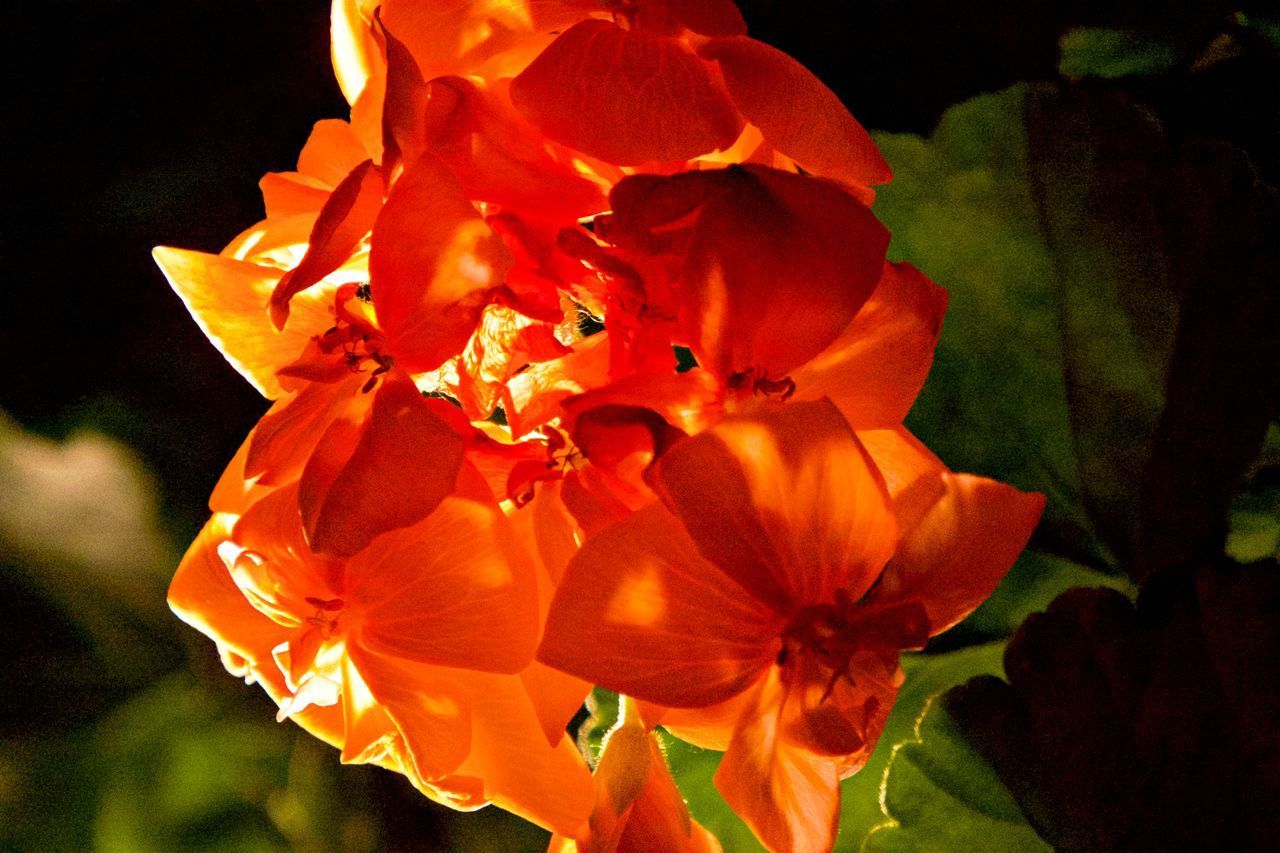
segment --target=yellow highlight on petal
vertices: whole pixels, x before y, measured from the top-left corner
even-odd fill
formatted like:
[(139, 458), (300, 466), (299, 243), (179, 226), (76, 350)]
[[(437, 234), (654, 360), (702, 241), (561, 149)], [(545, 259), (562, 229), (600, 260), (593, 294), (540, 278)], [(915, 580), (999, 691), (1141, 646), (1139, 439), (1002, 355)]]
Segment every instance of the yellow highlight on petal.
[(666, 594), (658, 569), (654, 566), (622, 584), (614, 594), (606, 609), (605, 621), (610, 624), (620, 624), (644, 627), (654, 625), (662, 619), (667, 609)]

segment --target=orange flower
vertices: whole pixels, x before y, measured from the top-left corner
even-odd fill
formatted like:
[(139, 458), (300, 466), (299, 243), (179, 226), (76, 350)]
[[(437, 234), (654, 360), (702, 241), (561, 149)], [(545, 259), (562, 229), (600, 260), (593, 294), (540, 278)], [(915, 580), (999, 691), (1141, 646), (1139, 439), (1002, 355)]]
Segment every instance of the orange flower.
[(595, 773), (596, 804), (587, 827), (574, 839), (557, 836), (552, 839), (547, 853), (640, 853), (659, 850), (671, 853), (720, 853), (720, 844), (709, 832), (692, 820), (687, 807), (668, 770), (661, 750), (649, 727), (645, 726), (630, 699), (620, 696), (620, 716), (617, 724), (606, 737)]
[(823, 401), (791, 404), (760, 415), (732, 418), (665, 451), (649, 477), (662, 500), (588, 539), (570, 564), (551, 608), (538, 658), (554, 667), (655, 704), (683, 710), (658, 720), (676, 729), (728, 748), (715, 782), (730, 804), (769, 847), (779, 851), (828, 849), (834, 840), (840, 778), (859, 769), (875, 745), (901, 680), (897, 655), (952, 625), (987, 597), (1023, 547), (1042, 511), (1043, 499), (985, 479), (952, 474), (898, 429), (870, 434), (885, 475), (834, 405)]
[(185, 556), (170, 588), (169, 605), (185, 620), (218, 642), (231, 669), (261, 682), (280, 704), (280, 719), (293, 716), (342, 749), (344, 762), (375, 762), (404, 772), (427, 795), (455, 806), (476, 807), (492, 800), (549, 828), (572, 832), (590, 809), (590, 784), (579, 755), (563, 736), (550, 746), (518, 673), (529, 664), (538, 630), (538, 599), (533, 568), (505, 517), (473, 474), (463, 474), (458, 489), (417, 525), (384, 535), (349, 560), (314, 556), (303, 539), (295, 487), (280, 488), (250, 506), (242, 516), (216, 514)]

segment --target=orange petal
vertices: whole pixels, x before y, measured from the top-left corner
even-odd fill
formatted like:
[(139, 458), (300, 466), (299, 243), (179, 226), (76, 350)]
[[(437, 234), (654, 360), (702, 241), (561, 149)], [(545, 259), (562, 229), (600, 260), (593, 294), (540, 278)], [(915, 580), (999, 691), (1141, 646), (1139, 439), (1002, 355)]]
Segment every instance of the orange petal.
[(359, 393), (363, 377), (353, 376), (344, 382), (331, 384), (310, 381), (292, 395), (280, 398), (261, 419), (249, 436), (244, 465), (244, 475), (263, 485), (276, 485), (297, 479), (324, 434), (336, 420), (347, 418), (359, 419), (372, 401), (370, 397)]
[(513, 261), (499, 237), (492, 232), (463, 193), (448, 167), (430, 155), (423, 155), (407, 170), (395, 185), (374, 226), (370, 262), (372, 296), (380, 324), (389, 338), (389, 347), (401, 366), (414, 373), (431, 371), (463, 349), (479, 321), (482, 311)]
[[(367, 686), (368, 694), (364, 702), (377, 702), (394, 723), (404, 739), (416, 774), (427, 781), (455, 771), (471, 751), (470, 701), (466, 690), (457, 686), (450, 670), (402, 660), (368, 651), (358, 643), (348, 643), (347, 654)], [(344, 684), (344, 691), (352, 691), (353, 684)]]
[(796, 386), (795, 400), (811, 400), (830, 397), (856, 430), (892, 427), (901, 424), (929, 373), (947, 302), (947, 293), (908, 264), (887, 263), (876, 289), (839, 338), (822, 352), (790, 374)]
[(277, 624), (251, 605), (232, 578), (217, 550), (219, 544), (230, 539), (236, 516), (218, 513), (209, 520), (183, 557), (168, 591), (168, 605), (179, 618), (212, 639), (252, 662), (265, 662), (271, 665), (271, 649), (288, 638), (289, 630)]
[(428, 0), (381, 0), (381, 17), (387, 29), (394, 33), (412, 55), (425, 81), (446, 75), (473, 73), (494, 56), (517, 49), (527, 40), (541, 41), (541, 34), (563, 29), (584, 15), (570, 3), (518, 2), (511, 0)]
[(617, 691), (668, 706), (700, 706), (720, 702), (742, 691), (772, 659), (782, 619), (701, 556), (677, 520), (657, 504), (639, 512), (589, 538), (569, 566), (552, 603), (538, 657), (542, 662)]
[(471, 753), (458, 772), (484, 779), (484, 795), (502, 808), (556, 833), (572, 836), (586, 821), (594, 803), (594, 792), (590, 775), (581, 756), (566, 736), (554, 746), (549, 746), (519, 679), (506, 676), (466, 673), (473, 686), (473, 744)]
[(817, 853), (830, 850), (834, 844), (839, 816), (839, 776), (836, 762), (816, 756), (785, 738), (781, 724), (788, 692), (778, 677), (778, 668), (773, 667), (759, 688), (756, 706), (745, 711), (716, 773), (714, 783), (734, 812), (740, 816), (768, 848), (776, 853)]
[(336, 78), (348, 104), (354, 105), (372, 76), (381, 64), (378, 46), (371, 33), (369, 23), (361, 9), (369, 4), (360, 0), (333, 0), (331, 11), (331, 56)]
[(335, 421), (324, 434), (302, 473), (299, 503), (312, 549), (347, 557), (355, 554), (381, 533), (413, 524), (431, 513), (443, 498), (453, 490), (463, 456), (463, 439), (431, 409), (408, 377), (397, 371), (384, 380), (374, 396), (371, 412), (362, 429), (345, 420)]
[(711, 40), (699, 51), (703, 57), (718, 62), (729, 94), (747, 120), (761, 129), (767, 141), (810, 173), (861, 186), (887, 183), (891, 178), (891, 170), (871, 138), (834, 93), (794, 58), (772, 47), (745, 36)]
[(532, 566), (497, 504), (449, 496), (424, 520), (409, 528), (380, 537), (346, 564), (346, 586), (352, 607), (363, 613), (359, 641), (369, 651), (418, 662), (496, 672), (517, 673), (529, 663), (538, 635), (538, 600)]
[(167, 247), (156, 247), (153, 257), (202, 330), (233, 367), (267, 398), (274, 399), (284, 394), (275, 372), (299, 357), (312, 337), (332, 325), (334, 316), (321, 298), (300, 300), (295, 307), (295, 318), (288, 328), (278, 332), (272, 327), (267, 314), (267, 303), (282, 274), (279, 270), (221, 256)]
[(703, 554), (755, 596), (786, 614), (792, 605), (831, 601), (836, 589), (845, 588), (855, 600), (872, 584), (895, 547), (897, 532), (885, 485), (866, 452), (831, 402), (789, 404), (763, 414), (728, 419), (713, 429), (677, 444), (657, 461), (650, 483), (683, 523)]
[(906, 535), (868, 600), (874, 602), (919, 601), (928, 615), (930, 636), (941, 632), (963, 619), (991, 594), (1025, 546), (1043, 511), (1046, 497), (1037, 493), (1025, 493), (1007, 485), (981, 477), (949, 473), (944, 475), (945, 493)]
[(731, 145), (742, 131), (742, 121), (722, 90), (715, 85), (707, 67), (676, 40), (625, 30), (608, 21), (586, 20), (567, 29), (511, 83), (511, 97), (517, 108), (550, 138), (618, 166), (637, 165), (651, 161), (684, 161)]
[(326, 187), (311, 179), (297, 173), (268, 173), (258, 182), (262, 193), (267, 216), (271, 218), (300, 215), (317, 215), (331, 195), (332, 187)]
[(314, 179), (331, 188), (336, 187), (369, 156), (348, 122), (338, 119), (325, 119), (315, 123), (311, 133), (299, 155), (297, 169), (301, 174)]
[(447, 98), (453, 105), (448, 114), (439, 117), (439, 130), (431, 141), (430, 149), (453, 169), (468, 197), (560, 222), (569, 221), (602, 212), (608, 207), (602, 185), (578, 173), (574, 166), (582, 161), (567, 149), (559, 149), (511, 106), (502, 87), (482, 87), (474, 81), (453, 77), (436, 79), (429, 84), (431, 99)]
[(485, 307), (478, 326), (462, 353), (457, 367), (459, 376), (457, 396), (465, 413), (473, 420), (483, 420), (490, 416), (500, 401), (508, 381), (517, 373), (532, 363), (549, 361), (565, 355), (570, 350), (555, 338), (555, 325), (534, 320), (505, 306), (492, 304)]
[(508, 403), (505, 408), (513, 436), (520, 437), (560, 415), (560, 403), (571, 396), (604, 384), (608, 379), (609, 350), (607, 333), (601, 333), (573, 343), (569, 353), (558, 358), (531, 365), (529, 369), (515, 376), (507, 383)]
[(943, 463), (903, 426), (899, 425), (889, 429), (861, 430), (856, 432), (884, 479), (892, 502), (899, 530), (904, 532), (913, 529), (945, 491), (943, 479), (948, 470)]
[(300, 263), (281, 278), (273, 291), (269, 304), (271, 320), (277, 329), (283, 329), (290, 312), (290, 301), (295, 294), (307, 289), (344, 264), (371, 229), (381, 207), (383, 195), (383, 177), (371, 160), (366, 160), (351, 171), (333, 191), (321, 210), (310, 235), (308, 248)]

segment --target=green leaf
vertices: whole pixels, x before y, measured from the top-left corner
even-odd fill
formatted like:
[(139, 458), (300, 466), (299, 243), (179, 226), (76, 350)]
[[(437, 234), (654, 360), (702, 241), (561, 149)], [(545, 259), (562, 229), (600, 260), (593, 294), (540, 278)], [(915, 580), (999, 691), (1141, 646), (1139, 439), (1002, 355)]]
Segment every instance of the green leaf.
[(595, 686), (584, 702), (588, 715), (579, 727), (577, 733), (577, 744), (579, 750), (593, 768), (598, 761), (605, 737), (618, 721), (619, 709), (619, 698), (617, 693)]
[(1177, 47), (1170, 40), (1146, 33), (1106, 27), (1081, 27), (1067, 32), (1059, 42), (1060, 52), (1059, 73), (1067, 77), (1096, 77), (1111, 79), (1132, 76), (1145, 76), (1160, 73), (1174, 66), (1178, 59)]
[(1220, 551), (1229, 497), (1257, 449), (1274, 405), (1280, 299), (1271, 279), (1280, 258), (1280, 235), (1274, 199), (1241, 155), (1225, 143), (1200, 141), (1173, 148), (1148, 112), (1117, 92), (1037, 84), (977, 98), (948, 110), (931, 138), (884, 134), (877, 137), (897, 176), (877, 197), (876, 211), (895, 234), (889, 255), (912, 262), (950, 291), (951, 299), (933, 370), (907, 423), (948, 465), (1047, 493), (1050, 502), (1036, 540), (1044, 549), (1082, 564), (1115, 570), (1123, 566), (1139, 579), (1162, 567)]
[[(1083, 507), (1068, 410), (1053, 263), (1041, 231), (1029, 181), (1023, 111), (1028, 87), (1018, 86), (1000, 93), (980, 96), (948, 109), (930, 139), (908, 134), (876, 134), (876, 140), (895, 171), (895, 181), (879, 190), (874, 210), (894, 234), (889, 256), (912, 262), (950, 292), (949, 306), (931, 375), (906, 423), (948, 464), (1048, 494), (1045, 526), (1062, 542), (1091, 542), (1089, 519)], [(1083, 561), (1106, 562), (1095, 542)]]
[(1230, 557), (1242, 563), (1280, 558), (1280, 425), (1272, 423), (1261, 456), (1256, 462), (1247, 487), (1233, 499), (1230, 511), (1230, 523), (1226, 551)]
[(916, 723), (913, 739), (896, 747), (882, 785), (882, 809), (889, 821), (878, 826), (866, 839), (864, 851), (938, 851), (975, 850), (1016, 853), (1051, 849), (1031, 828), (1007, 788), (967, 740), (949, 711), (947, 693), (932, 699)]
[[(995, 642), (940, 654), (905, 655), (902, 660), (906, 678), (876, 750), (862, 770), (842, 783), (841, 820), (836, 851), (857, 851), (869, 831), (884, 820), (879, 804), (879, 785), (895, 744), (911, 738), (915, 722), (929, 697), (977, 675), (1001, 672), (1002, 642)], [(672, 773), (696, 820), (717, 836), (726, 850), (757, 851), (762, 849), (746, 825), (732, 812), (714, 787), (713, 778), (722, 753), (689, 745), (663, 732), (661, 736)]]
[(942, 639), (949, 643), (962, 643), (975, 637), (982, 638), (1008, 637), (1031, 614), (1045, 609), (1055, 597), (1073, 587), (1110, 587), (1132, 597), (1137, 593), (1127, 578), (1097, 571), (1065, 559), (1029, 549), (1022, 554), (991, 596), (960, 625), (945, 634)]

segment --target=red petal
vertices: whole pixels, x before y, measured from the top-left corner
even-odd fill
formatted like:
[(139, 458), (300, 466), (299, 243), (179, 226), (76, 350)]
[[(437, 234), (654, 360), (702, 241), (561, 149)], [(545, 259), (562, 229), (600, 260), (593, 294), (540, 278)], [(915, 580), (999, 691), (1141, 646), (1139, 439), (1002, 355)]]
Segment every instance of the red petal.
[(359, 418), (372, 399), (359, 393), (363, 378), (357, 376), (336, 384), (309, 382), (293, 395), (278, 400), (259, 421), (249, 437), (244, 472), (245, 478), (256, 478), (261, 485), (277, 485), (298, 478), (324, 434), (336, 420), (344, 418)]
[(532, 365), (529, 369), (513, 377), (507, 384), (508, 397), (505, 408), (513, 436), (518, 438), (560, 415), (560, 404), (568, 398), (585, 390), (603, 385), (608, 380), (609, 350), (607, 333), (601, 333), (576, 342), (572, 346), (572, 351), (559, 358)]
[(637, 165), (652, 161), (684, 161), (731, 145), (742, 130), (742, 121), (722, 90), (716, 86), (705, 65), (675, 40), (623, 29), (608, 21), (586, 20), (566, 30), (511, 83), (511, 97), (517, 108), (552, 139), (616, 165)]
[(945, 493), (905, 536), (869, 599), (874, 602), (919, 601), (928, 615), (930, 636), (941, 632), (963, 619), (989, 596), (1023, 550), (1044, 509), (1045, 497), (1037, 493), (1026, 493), (996, 481), (970, 475), (944, 473)]
[(382, 175), (369, 159), (352, 170), (334, 190), (321, 210), (310, 235), (307, 252), (297, 266), (282, 277), (272, 293), (269, 305), (271, 319), (277, 329), (283, 329), (289, 315), (290, 301), (295, 294), (312, 286), (345, 263), (372, 228), (381, 207), (384, 187)]
[(815, 853), (832, 850), (839, 817), (839, 774), (836, 762), (816, 756), (785, 738), (782, 724), (789, 695), (780, 680), (775, 666), (759, 687), (756, 707), (746, 709), (715, 775), (715, 784), (733, 811), (741, 817), (768, 848), (777, 853)]
[(450, 169), (431, 155), (423, 155), (396, 183), (374, 226), (370, 262), (371, 288), (379, 323), (388, 336), (390, 349), (401, 366), (414, 373), (432, 370), (463, 349), (479, 321), (482, 310), (501, 283), (513, 260), (498, 236), (492, 232), (463, 193)]
[(839, 338), (823, 351), (790, 375), (796, 386), (795, 399), (831, 398), (856, 430), (899, 426), (914, 402), (931, 366), (947, 302), (947, 293), (908, 264), (885, 264), (882, 276), (874, 292)]
[(674, 16), (685, 28), (704, 36), (717, 37), (746, 36), (747, 28), (740, 11), (732, 0), (662, 0)]
[(657, 461), (650, 483), (666, 504), (678, 515), (703, 554), (760, 600), (785, 613), (794, 605), (831, 601), (836, 589), (846, 589), (855, 601), (874, 581), (897, 542), (896, 526), (882, 478), (836, 408), (828, 402), (790, 404), (758, 416), (730, 418), (711, 430), (679, 443)]
[(410, 528), (381, 537), (346, 564), (346, 584), (352, 608), (363, 614), (358, 642), (370, 651), (425, 663), (497, 672), (517, 673), (529, 663), (538, 634), (537, 591), (532, 565), (497, 504), (449, 496), (427, 518)]
[(813, 174), (863, 186), (887, 183), (891, 178), (891, 170), (871, 138), (832, 91), (795, 59), (770, 46), (744, 36), (713, 40), (700, 49), (701, 56), (718, 62), (732, 100), (748, 121), (760, 128), (769, 143)]
[(463, 456), (463, 440), (449, 425), (436, 415), (407, 376), (392, 374), (376, 392), (369, 417), (361, 430), (349, 421), (336, 421), (326, 432), (301, 476), (300, 507), (312, 549), (348, 557), (356, 553), (381, 533), (413, 524), (428, 515), (454, 487)]
[(834, 183), (750, 164), (656, 179), (649, 176), (625, 179), (610, 196), (615, 210), (604, 237), (644, 251), (673, 252), (681, 331), (701, 365), (725, 380), (743, 374), (777, 381), (821, 352), (840, 336), (872, 293), (880, 277), (889, 235), (867, 208)]
[(616, 691), (666, 705), (691, 706), (715, 704), (743, 691), (772, 659), (782, 620), (701, 555), (676, 519), (661, 506), (651, 506), (590, 537), (569, 566), (552, 603), (538, 657), (543, 662)]

